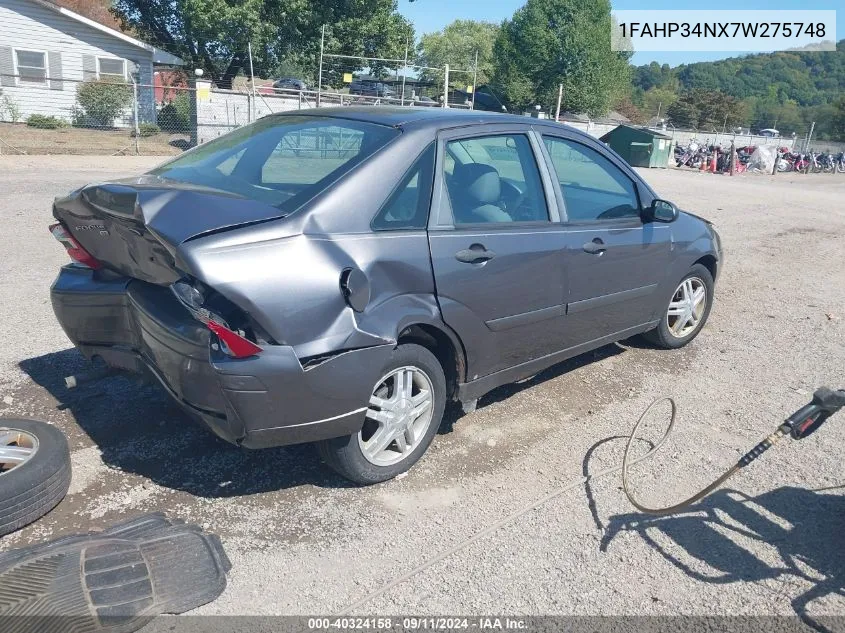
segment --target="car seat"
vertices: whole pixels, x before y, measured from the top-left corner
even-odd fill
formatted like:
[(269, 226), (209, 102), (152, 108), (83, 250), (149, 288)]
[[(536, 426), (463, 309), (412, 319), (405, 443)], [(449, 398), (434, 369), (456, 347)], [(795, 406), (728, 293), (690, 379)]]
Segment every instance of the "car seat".
[(452, 179), (449, 183), (449, 190), (455, 222), (459, 224), (487, 223), (496, 222), (512, 222), (512, 218), (498, 205), (501, 195), (501, 181), (498, 171), (492, 166), (479, 163), (458, 164), (455, 165)]

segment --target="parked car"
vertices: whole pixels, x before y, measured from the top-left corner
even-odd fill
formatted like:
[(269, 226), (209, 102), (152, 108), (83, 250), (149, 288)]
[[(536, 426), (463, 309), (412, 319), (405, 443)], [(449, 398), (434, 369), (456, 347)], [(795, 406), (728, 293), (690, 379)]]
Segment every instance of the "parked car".
[(273, 88), (279, 90), (290, 90), (303, 91), (307, 90), (307, 85), (303, 80), (294, 78), (283, 78), (276, 80), (273, 84)]
[(421, 107), (436, 107), (440, 106), (440, 103), (430, 97), (426, 96), (419, 96), (414, 99), (413, 105)]
[(349, 89), (350, 94), (365, 96), (384, 97), (391, 97), (395, 96), (395, 92), (391, 87), (384, 83), (375, 80), (367, 79), (354, 79), (351, 83)]
[(584, 352), (643, 332), (660, 347), (681, 348), (697, 336), (707, 319), (722, 258), (719, 238), (711, 224), (664, 201), (614, 152), (585, 133), (548, 121), (441, 108), (332, 108), (268, 116), (185, 153), (142, 176), (87, 186), (55, 201), (53, 231), (75, 262), (62, 268), (51, 290), (53, 309), (66, 334), (86, 357), (154, 378), (189, 413), (222, 438), (246, 448), (316, 441), (326, 462), (349, 479), (364, 484), (387, 480), (412, 467), (431, 443), (449, 399), (470, 408), (481, 395)]

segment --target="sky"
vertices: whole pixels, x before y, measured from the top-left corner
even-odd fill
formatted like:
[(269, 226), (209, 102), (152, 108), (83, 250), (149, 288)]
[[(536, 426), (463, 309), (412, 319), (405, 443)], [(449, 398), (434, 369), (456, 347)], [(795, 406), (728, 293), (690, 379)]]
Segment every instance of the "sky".
[[(413, 22), (417, 36), (439, 30), (456, 19), (468, 19), (498, 22), (511, 17), (516, 9), (523, 5), (525, 0), (414, 0), (399, 0), (399, 11)], [(750, 9), (773, 10), (802, 9), (837, 9), (837, 35), (839, 39), (845, 38), (845, 0), (812, 0), (800, 4), (792, 0), (744, 0), (739, 3), (735, 0), (710, 0), (709, 2), (680, 0), (611, 0), (614, 9), (622, 10), (631, 9)], [(636, 52), (631, 61), (635, 65), (647, 64), (653, 61), (675, 65), (700, 61), (710, 61), (743, 54), (744, 53), (720, 52)]]

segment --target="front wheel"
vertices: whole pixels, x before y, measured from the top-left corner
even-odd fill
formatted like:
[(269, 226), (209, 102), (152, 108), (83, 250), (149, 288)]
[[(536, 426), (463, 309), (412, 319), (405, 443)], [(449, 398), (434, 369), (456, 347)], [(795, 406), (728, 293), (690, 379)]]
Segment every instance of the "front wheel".
[(679, 283), (669, 300), (659, 324), (656, 328), (645, 334), (646, 338), (660, 347), (671, 349), (683, 347), (696, 337), (706, 322), (713, 302), (714, 282), (711, 274), (707, 268), (700, 264), (695, 264)]
[(427, 348), (414, 344), (401, 344), (393, 351), (370, 395), (364, 425), (359, 432), (350, 436), (326, 440), (317, 444), (322, 459), (338, 473), (357, 483), (367, 485), (389, 480), (410, 469), (426, 451), (438, 429), (445, 409), (446, 389), (444, 372), (437, 358)]

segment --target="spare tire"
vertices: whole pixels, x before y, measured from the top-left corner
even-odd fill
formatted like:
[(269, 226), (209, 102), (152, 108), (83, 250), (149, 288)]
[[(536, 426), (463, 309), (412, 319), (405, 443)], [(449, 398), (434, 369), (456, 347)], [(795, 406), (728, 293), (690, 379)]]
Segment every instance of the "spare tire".
[(56, 506), (66, 494), (70, 484), (71, 470), (69, 449), (66, 437), (58, 429), (47, 423), (35, 420), (10, 418), (0, 418), (0, 536), (19, 529), (44, 515)]

